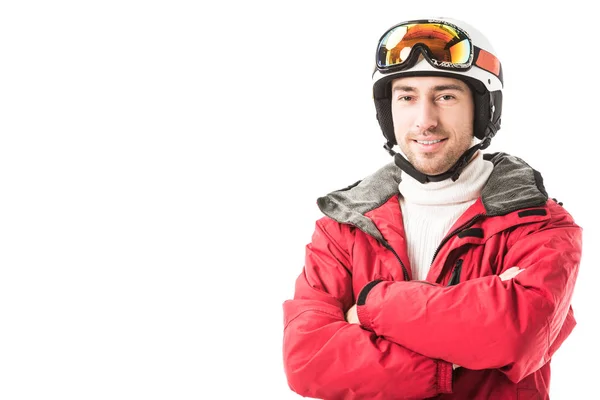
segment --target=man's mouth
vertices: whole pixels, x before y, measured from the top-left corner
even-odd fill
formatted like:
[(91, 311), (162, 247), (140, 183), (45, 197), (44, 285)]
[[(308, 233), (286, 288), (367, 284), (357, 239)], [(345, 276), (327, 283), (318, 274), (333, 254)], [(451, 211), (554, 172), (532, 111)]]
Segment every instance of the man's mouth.
[(442, 140), (446, 140), (444, 139), (440, 139), (436, 140), (424, 141), (416, 140), (416, 142), (422, 144), (429, 145), (441, 142)]

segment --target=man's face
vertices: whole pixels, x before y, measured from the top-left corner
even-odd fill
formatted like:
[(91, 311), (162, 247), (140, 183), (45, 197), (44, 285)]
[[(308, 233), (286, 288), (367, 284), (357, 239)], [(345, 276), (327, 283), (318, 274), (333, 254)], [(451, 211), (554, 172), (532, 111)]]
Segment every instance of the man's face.
[(392, 81), (392, 99), (391, 106), (396, 140), (409, 162), (420, 172), (430, 175), (435, 175), (443, 173), (450, 169), (467, 149), (471, 147), (473, 138), (474, 105), (471, 91), (465, 83), (457, 79), (442, 77), (428, 76), (424, 77), (403, 77)]

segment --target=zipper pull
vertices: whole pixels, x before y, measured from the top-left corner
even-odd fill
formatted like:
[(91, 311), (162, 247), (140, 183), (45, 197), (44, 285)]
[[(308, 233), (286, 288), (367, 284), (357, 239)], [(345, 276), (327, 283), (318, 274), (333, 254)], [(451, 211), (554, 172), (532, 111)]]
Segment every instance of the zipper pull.
[(458, 259), (453, 270), (451, 277), (447, 286), (452, 286), (458, 284), (460, 281), (460, 276), (462, 268), (463, 261), (462, 259)]

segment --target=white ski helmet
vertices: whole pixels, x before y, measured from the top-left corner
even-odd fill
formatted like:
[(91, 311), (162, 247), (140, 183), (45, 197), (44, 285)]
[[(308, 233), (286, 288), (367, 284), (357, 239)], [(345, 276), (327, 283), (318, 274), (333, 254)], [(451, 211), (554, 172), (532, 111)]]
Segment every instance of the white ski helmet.
[[(396, 154), (391, 148), (396, 144), (391, 109), (391, 81), (402, 76), (446, 76), (462, 80), (471, 88), (475, 107), (474, 134), (481, 142), (467, 152), (471, 155), (477, 150), (488, 147), (492, 138), (500, 128), (500, 120), (502, 108), (502, 98), (503, 80), (501, 64), (489, 41), (476, 29), (464, 22), (449, 18), (435, 18), (402, 22), (389, 29), (380, 39), (377, 48), (375, 69), (373, 75), (373, 95), (378, 121), (387, 141), (384, 147), (392, 155)], [(459, 173), (461, 168), (451, 168), (452, 172)], [(466, 164), (465, 160), (458, 160), (460, 164)]]

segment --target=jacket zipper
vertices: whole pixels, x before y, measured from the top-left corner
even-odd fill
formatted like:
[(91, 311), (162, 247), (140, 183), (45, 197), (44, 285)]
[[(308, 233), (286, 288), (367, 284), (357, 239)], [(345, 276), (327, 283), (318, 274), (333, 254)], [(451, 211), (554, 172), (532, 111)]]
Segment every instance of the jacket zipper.
[[(367, 233), (368, 235), (373, 237), (387, 249), (391, 251), (399, 262), (403, 272), (403, 276), (405, 281), (410, 281), (407, 269), (403, 263), (398, 255), (389, 243), (388, 243), (383, 239), (379, 239), (375, 237), (369, 233), (363, 230), (363, 232)], [(356, 225), (354, 225), (357, 229), (361, 230), (363, 229)]]
[[(463, 230), (468, 228), (474, 224), (479, 218), (486, 214), (481, 213), (476, 215), (470, 220), (461, 226), (456, 229), (445, 237), (440, 244), (436, 250), (432, 259), (431, 265), (432, 265), (439, 251), (444, 244), (453, 236)], [(396, 258), (399, 262), (402, 268), (405, 281), (409, 281), (409, 277), (407, 269), (394, 249), (385, 241), (381, 241), (382, 245), (393, 253)]]
[(409, 277), (408, 272), (405, 266), (398, 255), (395, 251), (387, 242), (383, 241), (381, 242), (384, 246), (384, 247), (391, 251), (399, 262), (402, 268), (403, 272), (404, 279), (405, 281), (409, 281)]
[(463, 261), (462, 259), (458, 259), (453, 270), (452, 274), (447, 286), (452, 286), (457, 284), (460, 283), (460, 277)]
[(485, 215), (485, 214), (481, 213), (483, 214), (478, 214), (476, 215), (470, 220), (461, 226), (456, 229), (445, 237), (440, 244), (436, 250), (433, 256), (431, 263), (432, 266), (434, 264), (433, 263), (440, 250), (445, 243), (456, 234), (457, 234), (463, 230), (468, 228), (474, 224), (479, 218)]

